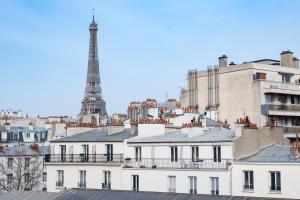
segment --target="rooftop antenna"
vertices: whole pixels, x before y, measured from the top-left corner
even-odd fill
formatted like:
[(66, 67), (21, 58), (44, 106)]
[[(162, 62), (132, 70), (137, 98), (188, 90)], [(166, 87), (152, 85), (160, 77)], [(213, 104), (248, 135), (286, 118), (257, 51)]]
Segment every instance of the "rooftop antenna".
[(92, 11), (93, 15), (93, 23), (94, 21), (94, 13), (95, 9), (93, 7)]

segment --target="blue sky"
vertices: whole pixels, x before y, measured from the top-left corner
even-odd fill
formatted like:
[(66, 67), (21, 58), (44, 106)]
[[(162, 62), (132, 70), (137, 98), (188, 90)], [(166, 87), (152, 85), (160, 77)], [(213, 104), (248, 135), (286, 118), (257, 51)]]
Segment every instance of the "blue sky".
[(217, 65), (217, 57), (223, 54), (228, 56), (230, 61), (237, 63), (257, 59), (267, 58), (278, 59), (282, 50), (292, 50), (296, 56), (300, 57), (300, 28), (299, 24), (300, 14), (299, 10), (300, 1), (278, 0), (262, 1), (258, 0), (228, 1), (183, 1), (153, 0), (149, 1), (133, 0), (121, 0), (117, 1), (109, 0), (50, 0), (46, 1), (36, 0), (1, 0), (0, 5), (0, 84), (1, 88), (0, 109), (20, 109), (32, 116), (41, 115), (41, 116), (62, 114), (74, 116), (79, 112), (84, 92), (87, 66), (89, 31), (88, 26), (92, 17), (92, 9), (95, 8), (95, 17), (100, 29), (98, 33), (101, 78), (104, 98), (107, 102), (108, 113), (121, 112), (126, 112), (128, 103), (133, 100), (143, 100), (150, 97), (163, 101), (167, 92), (169, 97), (179, 98), (179, 90), (178, 86), (186, 86), (186, 74), (189, 69), (204, 69), (209, 65)]

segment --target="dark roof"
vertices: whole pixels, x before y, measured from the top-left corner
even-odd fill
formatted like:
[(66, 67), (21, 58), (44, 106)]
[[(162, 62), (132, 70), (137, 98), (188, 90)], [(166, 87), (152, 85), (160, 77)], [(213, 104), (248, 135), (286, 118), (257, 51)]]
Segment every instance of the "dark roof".
[(0, 132), (7, 132), (6, 128), (5, 127), (0, 125)]
[[(115, 191), (91, 189), (73, 189), (61, 192), (56, 194), (51, 193), (47, 196), (48, 193), (44, 192), (45, 195), (44, 199), (41, 195), (41, 192), (10, 192), (0, 196), (0, 200), (29, 200), (28, 196), (31, 196), (30, 200), (84, 200), (144, 200), (243, 200), (246, 198), (244, 197), (220, 196), (205, 195), (193, 194), (169, 193), (151, 192), (144, 192), (122, 191)], [(247, 197), (247, 200), (270, 200), (273, 198), (263, 198)]]
[(257, 163), (255, 162), (272, 163), (300, 163), (300, 157), (294, 159), (290, 157), (290, 145), (282, 145), (274, 144), (276, 145), (272, 145), (261, 150), (257, 153), (253, 155), (243, 159), (238, 160), (235, 162), (252, 162)]
[(39, 146), (39, 150), (37, 151), (33, 151), (30, 146), (4, 146), (2, 152), (0, 152), (0, 156), (21, 156), (19, 155), (26, 156), (34, 156), (39, 155), (43, 156), (44, 155), (49, 154), (49, 146)]
[(210, 129), (202, 133), (189, 135), (186, 133), (177, 132), (173, 132), (161, 135), (148, 137), (140, 137), (138, 136), (134, 138), (128, 140), (128, 143), (193, 143), (197, 142), (201, 143), (216, 142), (231, 142), (235, 140), (236, 138), (233, 131), (228, 129), (222, 128), (217, 128), (213, 129)]
[(12, 191), (1, 195), (0, 198), (0, 200), (54, 200), (61, 194), (57, 193), (41, 192), (40, 192), (18, 191)]
[(114, 133), (116, 134), (109, 135), (107, 129), (103, 128), (101, 129), (99, 129), (86, 132), (77, 134), (70, 136), (65, 137), (50, 141), (51, 142), (102, 142), (100, 141), (107, 142), (121, 142), (125, 140), (135, 136), (131, 134), (130, 130), (125, 130), (119, 133)]

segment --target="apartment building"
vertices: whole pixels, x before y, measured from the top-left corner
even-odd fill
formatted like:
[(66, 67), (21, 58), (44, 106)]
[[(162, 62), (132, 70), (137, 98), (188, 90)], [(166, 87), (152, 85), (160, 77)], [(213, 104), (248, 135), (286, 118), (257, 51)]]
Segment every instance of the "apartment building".
[(65, 189), (76, 188), (112, 189), (118, 189), (122, 188), (121, 181), (121, 168), (124, 158), (124, 140), (128, 139), (134, 136), (130, 131), (126, 131), (122, 127), (116, 126), (112, 126), (83, 133), (79, 133), (75, 135), (51, 141), (50, 142), (50, 154), (46, 156), (45, 161), (47, 168), (48, 178), (47, 183), (48, 191), (53, 192), (58, 192)]
[(34, 144), (30, 146), (21, 145), (7, 146), (0, 145), (0, 192), (3, 193), (14, 190), (47, 191), (47, 186), (46, 182), (47, 178), (47, 171), (44, 165), (44, 156), (50, 152), (48, 146), (41, 146)]
[(28, 144), (39, 143), (43, 143), (47, 141), (48, 139), (48, 132), (51, 131), (51, 128), (48, 128), (30, 125), (26, 126), (11, 126), (7, 125), (1, 128), (0, 129), (0, 143), (7, 144), (16, 144), (21, 143)]
[(228, 65), (228, 58), (224, 55), (219, 58), (219, 64), (206, 70), (200, 71), (195, 70), (188, 72), (187, 78), (188, 82), (188, 99), (189, 105), (197, 108), (201, 114), (205, 112), (212, 118), (217, 120), (226, 121), (231, 124), (235, 123), (241, 116), (248, 116), (252, 122), (260, 126), (270, 125), (273, 126), (285, 126), (285, 133), (289, 133), (290, 138), (300, 131), (300, 86), (299, 81), (300, 77), (299, 60), (293, 56), (293, 52), (284, 50), (281, 54), (281, 60), (276, 60), (266, 59), (251, 61), (240, 64), (235, 64), (232, 62)]
[(299, 145), (295, 146), (287, 145), (271, 145), (261, 149), (254, 155), (235, 161), (233, 166), (232, 173), (233, 195), (240, 196), (263, 197), (272, 198), (299, 199), (300, 195), (300, 187), (297, 183), (299, 179), (300, 160), (299, 153)]

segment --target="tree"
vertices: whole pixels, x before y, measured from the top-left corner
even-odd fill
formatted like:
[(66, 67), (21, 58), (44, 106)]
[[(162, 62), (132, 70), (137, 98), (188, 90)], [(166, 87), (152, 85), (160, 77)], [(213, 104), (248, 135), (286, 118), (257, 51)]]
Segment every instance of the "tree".
[(43, 160), (43, 156), (38, 154), (38, 152), (35, 152), (31, 155), (26, 155), (24, 147), (14, 149), (14, 155), (8, 155), (10, 156), (5, 155), (0, 157), (0, 172), (0, 192), (2, 193), (13, 190), (32, 190), (37, 187), (38, 187), (42, 180), (44, 164)]

